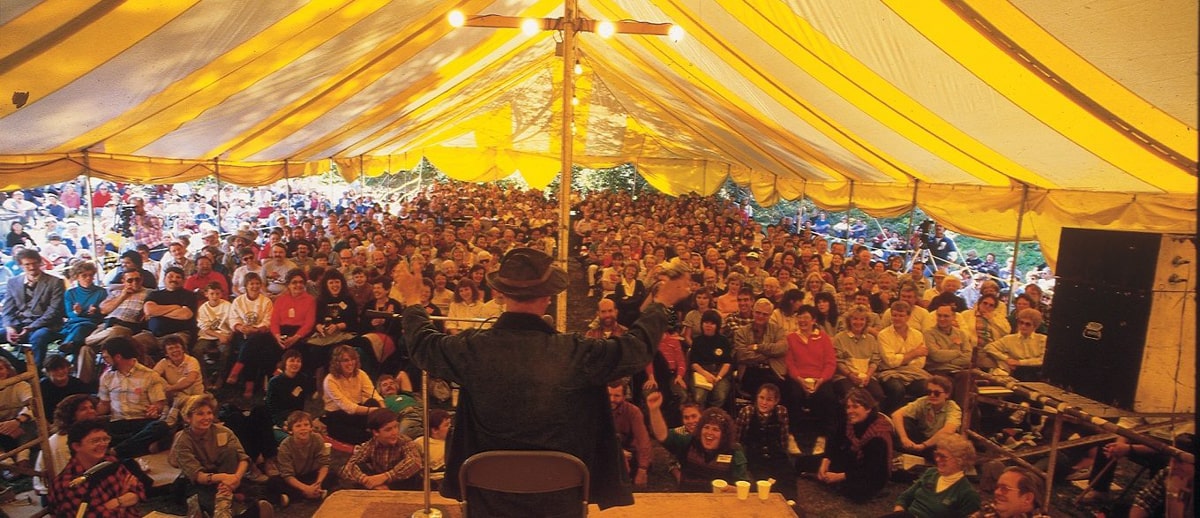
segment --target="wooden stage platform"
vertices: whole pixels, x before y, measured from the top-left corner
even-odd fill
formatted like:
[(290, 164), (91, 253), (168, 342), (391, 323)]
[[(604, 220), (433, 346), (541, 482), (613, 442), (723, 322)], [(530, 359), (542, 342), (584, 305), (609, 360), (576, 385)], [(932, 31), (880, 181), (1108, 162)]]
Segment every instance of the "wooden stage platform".
[[(601, 512), (594, 504), (590, 507), (588, 516), (607, 518), (641, 518), (649, 516), (686, 516), (690, 518), (727, 518), (733, 516), (745, 518), (784, 518), (797, 516), (779, 493), (772, 493), (767, 500), (761, 501), (752, 490), (748, 500), (740, 500), (731, 492), (719, 495), (704, 493), (635, 493), (635, 505), (611, 508)], [(395, 516), (408, 517), (425, 505), (422, 492), (405, 491), (341, 490), (331, 494), (317, 511), (314, 518), (346, 518)], [(432, 506), (440, 509), (446, 518), (463, 518), (458, 502), (444, 498), (435, 493), (431, 497)]]

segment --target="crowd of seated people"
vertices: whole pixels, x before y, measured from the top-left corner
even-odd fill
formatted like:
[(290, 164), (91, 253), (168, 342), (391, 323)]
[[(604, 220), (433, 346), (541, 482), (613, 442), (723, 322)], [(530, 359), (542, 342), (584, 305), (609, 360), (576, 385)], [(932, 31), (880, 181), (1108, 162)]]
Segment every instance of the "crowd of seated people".
[[(825, 458), (815, 476), (855, 499), (875, 494), (887, 478), (893, 450), (931, 453), (945, 430), (956, 429), (962, 417), (910, 433), (909, 420), (952, 408), (955, 375), (974, 365), (1000, 369), (1023, 379), (1036, 379), (1045, 347), (1046, 300), (1035, 282), (1017, 300), (1012, 315), (999, 303), (997, 283), (974, 278), (983, 268), (944, 268), (953, 255), (941, 229), (931, 234), (933, 264), (910, 260), (921, 255), (893, 253), (816, 231), (816, 221), (760, 225), (736, 204), (713, 198), (595, 193), (580, 201), (570, 243), (558, 243), (556, 204), (536, 192), (460, 184), (434, 187), (395, 209), (354, 197), (276, 208), (255, 193), (215, 212), (230, 232), (226, 237), (169, 209), (164, 196), (131, 197), (139, 206), (117, 265), (77, 258), (68, 280), (52, 276), (37, 249), (18, 251), (21, 273), (8, 282), (3, 314), (9, 343), (26, 343), (61, 370), (66, 357), (80, 390), (96, 394), (119, 458), (170, 448), (175, 430), (209, 433), (209, 426), (184, 411), (195, 396), (233, 386), (229, 400), (264, 418), (226, 424), (244, 460), (189, 477), (202, 493), (201, 507), (210, 512), (223, 485), (236, 490), (241, 477), (278, 479), (291, 499), (314, 498), (337, 479), (314, 446), (332, 440), (354, 449), (354, 466), (341, 470), (340, 483), (370, 488), (415, 487), (409, 442), (424, 430), (404, 425), (402, 409), (389, 406), (420, 383), (406, 356), (395, 315), (406, 305), (421, 304), (432, 314), (474, 320), (445, 322), (448, 333), (464, 332), (500, 315), (505, 301), (482, 279), (506, 251), (524, 245), (552, 252), (564, 245), (581, 264), (598, 313), (588, 333), (602, 338), (622, 333), (641, 311), (655, 265), (677, 256), (693, 267), (695, 296), (677, 308), (682, 326), (665, 335), (654, 362), (620, 396), (649, 413), (650, 434), (678, 456), (681, 487), (705, 490), (716, 472), (738, 480), (769, 473), (795, 493), (784, 464), (803, 450)], [(630, 476), (636, 483), (642, 475), (643, 451), (631, 445)], [(318, 393), (325, 415), (296, 415)], [(701, 423), (689, 431), (660, 430), (687, 424), (690, 412), (699, 414)], [(287, 471), (279, 440), (291, 440)], [(220, 403), (210, 402), (212, 414), (223, 419)], [(48, 353), (56, 341), (61, 356)]]

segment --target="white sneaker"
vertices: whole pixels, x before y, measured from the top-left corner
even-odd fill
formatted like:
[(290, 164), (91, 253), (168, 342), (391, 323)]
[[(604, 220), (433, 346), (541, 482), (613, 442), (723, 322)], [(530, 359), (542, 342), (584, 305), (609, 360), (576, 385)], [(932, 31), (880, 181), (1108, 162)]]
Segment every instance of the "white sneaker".
[(826, 442), (826, 438), (820, 435), (816, 440), (813, 449), (813, 455), (818, 456), (822, 455), (825, 451)]

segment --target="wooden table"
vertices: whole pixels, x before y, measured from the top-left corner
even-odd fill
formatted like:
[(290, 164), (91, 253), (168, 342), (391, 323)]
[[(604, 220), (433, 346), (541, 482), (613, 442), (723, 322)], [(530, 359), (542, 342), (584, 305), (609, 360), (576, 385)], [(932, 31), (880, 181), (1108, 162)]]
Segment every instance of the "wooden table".
[[(733, 492), (718, 495), (702, 493), (635, 493), (635, 504), (631, 506), (617, 507), (601, 511), (593, 504), (589, 510), (589, 516), (597, 516), (605, 518), (643, 518), (649, 516), (685, 516), (689, 518), (725, 518), (733, 516), (748, 518), (784, 518), (797, 516), (779, 493), (772, 493), (767, 501), (760, 501), (752, 490), (749, 500), (739, 500)], [(424, 507), (423, 493), (413, 491), (390, 491), (343, 490), (332, 493), (324, 502), (315, 514), (315, 518), (400, 517), (406, 518)], [(442, 511), (445, 518), (461, 518), (462, 514), (458, 502), (434, 493), (431, 497), (431, 504)]]

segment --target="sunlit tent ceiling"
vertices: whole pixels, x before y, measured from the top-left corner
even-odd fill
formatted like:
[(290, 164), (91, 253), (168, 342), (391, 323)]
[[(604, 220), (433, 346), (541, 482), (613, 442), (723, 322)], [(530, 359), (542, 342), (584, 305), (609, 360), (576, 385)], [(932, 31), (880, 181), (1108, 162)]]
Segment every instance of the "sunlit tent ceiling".
[[(1040, 239), (1049, 258), (1055, 256), (1061, 226), (1195, 233), (1197, 182), (1197, 14), (1194, 0), (997, 1), (987, 0), (580, 0), (586, 18), (676, 23), (688, 34), (678, 44), (658, 36), (581, 34), (574, 161), (594, 168), (632, 162), (654, 186), (670, 193), (714, 193), (727, 177), (748, 186), (762, 204), (805, 196), (834, 211), (856, 206), (876, 216), (895, 216), (915, 203), (954, 230), (988, 239), (1014, 239), (1023, 212), (1022, 239)], [(158, 1), (0, 0), (0, 189), (51, 183), (83, 175), (145, 183), (173, 183), (216, 174), (224, 181), (252, 185), (326, 171), (334, 161), (347, 179), (410, 168), (423, 156), (453, 178), (488, 182), (518, 171), (534, 186), (546, 186), (559, 172), (562, 63), (554, 54), (561, 35), (549, 31), (528, 38), (516, 30), (450, 27), (447, 12), (560, 17), (563, 0)], [(27, 104), (7, 103), (10, 92), (28, 92)]]

